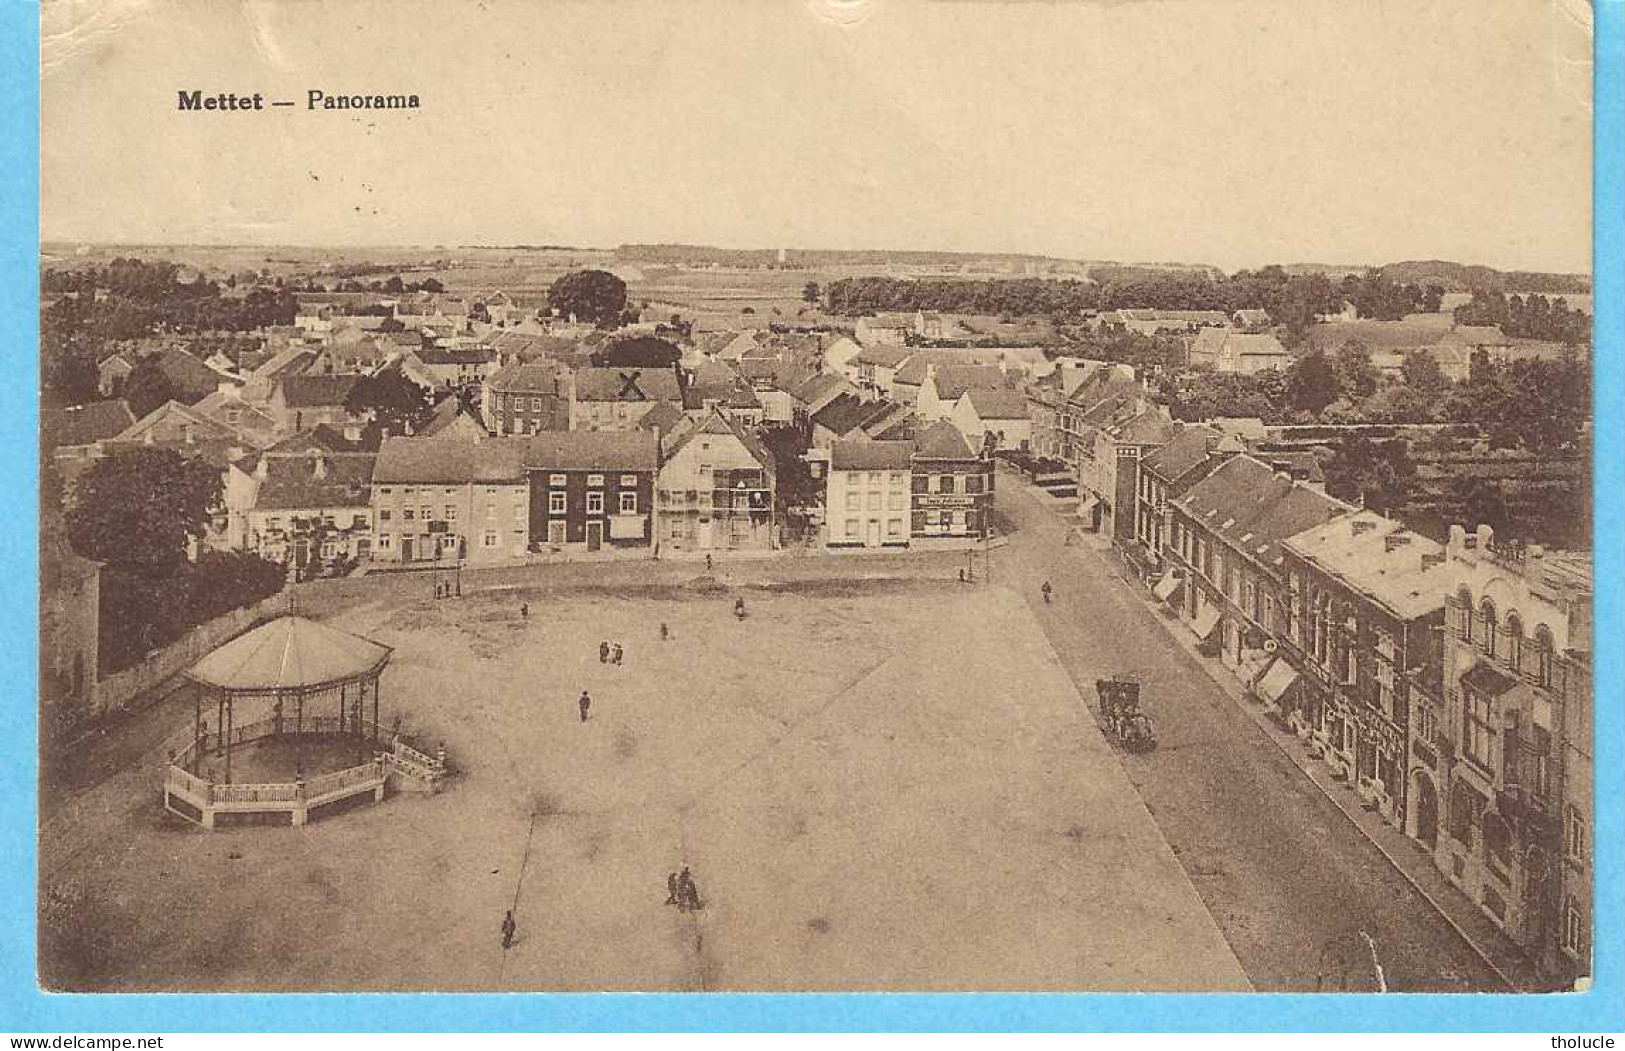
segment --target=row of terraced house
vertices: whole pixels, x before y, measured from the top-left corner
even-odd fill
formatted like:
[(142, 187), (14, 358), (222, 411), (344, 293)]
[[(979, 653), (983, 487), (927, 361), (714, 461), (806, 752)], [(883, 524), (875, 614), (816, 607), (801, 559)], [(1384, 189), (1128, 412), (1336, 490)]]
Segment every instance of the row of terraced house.
[(1426, 538), (1392, 520), (1329, 496), (1300, 473), (1254, 452), (1229, 428), (1169, 421), (1123, 377), (1094, 378), (1092, 403), (1074, 407), (1063, 437), (1089, 439), (1075, 448), (1082, 492), (1100, 508), (1084, 518), (1106, 532), (1152, 593), (1196, 638), (1202, 652), (1231, 671), (1363, 804), (1428, 851), (1440, 872), (1520, 945), (1557, 987), (1588, 973), (1591, 923), (1591, 575), (1589, 555), (1497, 542), (1490, 528), (1453, 527), (1445, 544)]

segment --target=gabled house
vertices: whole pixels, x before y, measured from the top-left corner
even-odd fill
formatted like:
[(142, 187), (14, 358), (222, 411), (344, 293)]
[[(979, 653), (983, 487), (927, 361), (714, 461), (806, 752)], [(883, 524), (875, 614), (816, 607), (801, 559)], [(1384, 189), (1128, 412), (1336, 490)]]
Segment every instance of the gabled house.
[(914, 323), (912, 315), (891, 315), (869, 316), (858, 318), (855, 328), (856, 341), (864, 346), (883, 344), (900, 346), (905, 345)]
[(1285, 371), (1294, 359), (1274, 335), (1267, 333), (1252, 333), (1207, 327), (1198, 331), (1189, 348), (1188, 357), (1190, 366), (1211, 369), (1217, 372), (1250, 375), (1271, 369)]
[(1135, 540), (1141, 546), (1146, 563), (1158, 572), (1166, 561), (1165, 550), (1171, 527), (1172, 501), (1182, 496), (1189, 487), (1205, 477), (1229, 456), (1244, 450), (1239, 442), (1226, 443), (1224, 435), (1216, 429), (1202, 424), (1185, 424), (1175, 420), (1174, 431), (1165, 444), (1141, 458), (1138, 474), (1138, 505), (1135, 522)]
[(856, 377), (850, 370), (850, 364), (863, 349), (859, 344), (849, 337), (841, 335), (824, 348), (822, 364), (823, 371), (844, 375), (849, 381), (856, 382)]
[(949, 418), (973, 448), (981, 450), (991, 434), (994, 450), (1030, 451), (1032, 443), (1032, 426), (1027, 397), (1021, 390), (1002, 388), (977, 388), (966, 391), (955, 404)]
[(571, 429), (570, 393), (571, 377), (566, 368), (543, 359), (527, 363), (516, 359), (486, 379), (481, 388), (481, 416), (493, 434), (501, 436)]
[(98, 366), (98, 391), (106, 398), (116, 398), (122, 394), (124, 385), (134, 367), (134, 355), (127, 352), (117, 352), (103, 359)]
[(233, 464), (225, 493), (234, 547), (289, 566), (302, 575), (314, 575), (313, 568), (341, 560), (368, 558), (373, 537), (371, 487), (376, 455), (353, 450), (336, 451), (318, 435), (299, 435)]
[(575, 370), (570, 411), (570, 431), (608, 430), (630, 430), (654, 404), (668, 401), (681, 406), (683, 399), (675, 368), (640, 368), (586, 367)]
[(306, 376), (284, 376), (275, 381), (265, 408), (276, 422), (279, 434), (290, 434), (310, 429), (324, 423), (351, 438), (358, 438), (366, 420), (351, 413), (344, 404), (360, 378), (354, 375)]
[(656, 511), (660, 531), (655, 540), (658, 548), (670, 550), (769, 550), (776, 546), (774, 515), (774, 461), (768, 449), (737, 421), (714, 409), (699, 419), (689, 419), (662, 441), (662, 460), (657, 480)]
[(762, 422), (764, 414), (763, 406), (752, 385), (735, 367), (720, 360), (710, 360), (700, 364), (683, 390), (682, 405), (685, 411), (697, 420), (703, 419), (714, 411), (721, 411), (731, 418), (751, 426), (757, 426)]
[(463, 403), (461, 394), (451, 393), (446, 395), (435, 405), (432, 417), (422, 428), (414, 433), (419, 437), (445, 437), (477, 441), (491, 436), (477, 413)]
[(875, 391), (890, 398), (897, 371), (915, 352), (901, 345), (882, 343), (866, 347), (850, 358), (845, 371), (847, 378), (861, 388)]

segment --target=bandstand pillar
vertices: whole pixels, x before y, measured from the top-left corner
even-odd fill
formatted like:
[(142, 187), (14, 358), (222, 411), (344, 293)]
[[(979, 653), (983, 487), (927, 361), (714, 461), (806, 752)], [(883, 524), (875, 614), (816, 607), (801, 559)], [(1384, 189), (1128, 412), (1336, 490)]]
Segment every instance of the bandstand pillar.
[(379, 697), (381, 682), (381, 678), (375, 677), (373, 680), (373, 700), (372, 739), (376, 744), (378, 736), (379, 704)]

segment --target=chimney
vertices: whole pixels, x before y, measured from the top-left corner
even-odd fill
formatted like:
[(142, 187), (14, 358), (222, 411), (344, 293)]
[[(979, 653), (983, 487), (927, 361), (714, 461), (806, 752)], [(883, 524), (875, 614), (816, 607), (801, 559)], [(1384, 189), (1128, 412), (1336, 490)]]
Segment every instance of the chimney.
[(1476, 529), (1477, 546), (1480, 551), (1487, 551), (1493, 546), (1494, 540), (1494, 532), (1492, 527), (1486, 524), (1479, 524)]
[(1452, 524), (1449, 528), (1447, 544), (1446, 543), (1447, 552), (1453, 555), (1458, 555), (1467, 548), (1467, 536), (1465, 527), (1459, 524)]

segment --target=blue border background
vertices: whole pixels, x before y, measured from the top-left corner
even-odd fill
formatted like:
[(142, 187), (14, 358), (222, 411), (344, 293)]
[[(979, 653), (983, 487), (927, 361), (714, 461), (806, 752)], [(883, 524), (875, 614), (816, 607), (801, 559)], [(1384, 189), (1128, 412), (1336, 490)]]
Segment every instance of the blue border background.
[[(0, 953), (0, 1030), (46, 1032), (324, 1031), (995, 1030), (1048, 1031), (1625, 1031), (1625, 714), (1621, 649), (1607, 644), (1596, 652), (1595, 982), (1589, 993), (1557, 996), (1343, 996), (1333, 1001), (1309, 996), (925, 995), (519, 995), (69, 996), (40, 994), (34, 982), (35, 819), (37, 796), (37, 550), (37, 338), (38, 316), (39, 7), (14, 1), (0, 6), (0, 217), (0, 342), (11, 383), (0, 383), (0, 465), (12, 477), (13, 528), (0, 533), (0, 625), (12, 643), (0, 657), (0, 680), (11, 686), (0, 705), (0, 740), (8, 741), (11, 761), (0, 768), (0, 919), (7, 931)], [(1625, 114), (1625, 7), (1620, 0), (1596, 0), (1595, 160), (1595, 535), (1615, 541), (1594, 547), (1597, 580), (1625, 583), (1621, 550), (1622, 418), (1625, 406)], [(1598, 587), (1595, 617), (1597, 639), (1617, 641), (1623, 624), (1619, 590)]]

